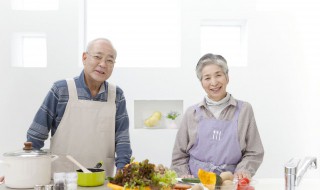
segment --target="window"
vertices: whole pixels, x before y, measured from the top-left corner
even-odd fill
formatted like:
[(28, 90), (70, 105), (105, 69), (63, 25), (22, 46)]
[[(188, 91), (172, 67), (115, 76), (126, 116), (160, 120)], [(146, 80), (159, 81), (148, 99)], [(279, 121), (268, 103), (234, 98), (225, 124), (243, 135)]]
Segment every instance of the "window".
[(117, 50), (118, 54), (116, 66), (119, 67), (178, 67), (182, 64), (180, 63), (181, 51), (181, 4), (180, 0), (155, 0), (151, 1), (147, 0), (86, 0), (86, 11), (85, 15), (86, 21), (85, 31), (86, 41), (89, 41), (95, 38), (102, 37), (110, 39)]
[(12, 63), (14, 67), (46, 67), (47, 65), (47, 54), (46, 35), (44, 34), (31, 34), (17, 33), (13, 35), (12, 46)]
[(201, 55), (208, 53), (219, 54), (226, 58), (229, 66), (247, 66), (247, 52), (246, 21), (203, 21), (201, 25)]
[(30, 11), (39, 10), (58, 10), (59, 6), (59, 0), (11, 0), (11, 5), (13, 10), (26, 10)]

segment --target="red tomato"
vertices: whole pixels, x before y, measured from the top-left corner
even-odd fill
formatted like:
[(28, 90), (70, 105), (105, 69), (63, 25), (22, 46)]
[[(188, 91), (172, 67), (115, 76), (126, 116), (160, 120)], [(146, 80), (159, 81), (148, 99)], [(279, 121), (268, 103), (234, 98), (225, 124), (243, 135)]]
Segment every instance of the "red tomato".
[(247, 187), (249, 187), (249, 184), (250, 182), (248, 178), (243, 178), (238, 181), (238, 185), (237, 190), (247, 190)]
[(237, 190), (246, 190), (247, 186), (248, 185), (238, 185)]
[(249, 182), (247, 178), (243, 178), (239, 180), (238, 183), (239, 186), (245, 186), (249, 184)]
[(254, 190), (256, 189), (252, 186), (248, 186), (245, 190)]
[(247, 182), (248, 185), (250, 183), (250, 180), (247, 178), (243, 178), (240, 180), (243, 180)]

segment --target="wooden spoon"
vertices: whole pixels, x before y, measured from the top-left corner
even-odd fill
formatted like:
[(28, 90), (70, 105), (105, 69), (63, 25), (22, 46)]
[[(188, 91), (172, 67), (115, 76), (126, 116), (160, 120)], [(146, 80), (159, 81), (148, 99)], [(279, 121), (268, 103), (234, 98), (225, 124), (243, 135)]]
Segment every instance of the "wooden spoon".
[(93, 173), (90, 171), (82, 165), (76, 160), (71, 156), (69, 155), (65, 156), (72, 162), (80, 168), (83, 172), (84, 173)]

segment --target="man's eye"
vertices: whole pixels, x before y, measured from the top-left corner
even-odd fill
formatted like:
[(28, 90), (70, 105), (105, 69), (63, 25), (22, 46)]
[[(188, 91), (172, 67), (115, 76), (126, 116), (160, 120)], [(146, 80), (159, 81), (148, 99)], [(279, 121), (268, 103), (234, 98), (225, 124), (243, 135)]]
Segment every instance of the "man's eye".
[(114, 61), (110, 59), (111, 60), (107, 60), (107, 63), (110, 64), (114, 64)]
[(103, 58), (99, 56), (94, 56), (94, 59), (101, 60)]

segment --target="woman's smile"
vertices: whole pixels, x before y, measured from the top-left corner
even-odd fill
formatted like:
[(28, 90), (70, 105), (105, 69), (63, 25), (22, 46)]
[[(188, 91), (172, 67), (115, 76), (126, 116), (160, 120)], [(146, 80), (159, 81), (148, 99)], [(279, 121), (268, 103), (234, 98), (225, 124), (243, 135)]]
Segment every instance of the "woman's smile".
[(210, 64), (205, 66), (202, 71), (202, 78), (201, 83), (203, 88), (206, 92), (209, 98), (215, 101), (218, 101), (224, 98), (227, 94), (226, 89), (228, 83), (228, 79), (227, 77), (220, 66), (214, 64)]

